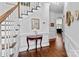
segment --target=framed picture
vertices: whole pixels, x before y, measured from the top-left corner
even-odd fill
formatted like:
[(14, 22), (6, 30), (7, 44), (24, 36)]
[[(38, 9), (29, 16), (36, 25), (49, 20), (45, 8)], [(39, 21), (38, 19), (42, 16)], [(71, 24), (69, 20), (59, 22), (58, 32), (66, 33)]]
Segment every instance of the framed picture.
[[(69, 27), (72, 23), (73, 21), (74, 23), (74, 18), (75, 16), (73, 11), (71, 12), (72, 11), (67, 11), (66, 14), (66, 22)], [(77, 19), (78, 19), (78, 18), (77, 17)]]
[(66, 22), (69, 27), (71, 24), (71, 20), (72, 14), (71, 16), (71, 11), (67, 11), (66, 14)]
[(54, 23), (50, 23), (50, 27), (54, 27)]
[(21, 5), (30, 7), (30, 2), (26, 2), (25, 4), (25, 2), (21, 2)]
[(36, 18), (32, 18), (32, 30), (35, 29), (40, 29), (40, 19)]

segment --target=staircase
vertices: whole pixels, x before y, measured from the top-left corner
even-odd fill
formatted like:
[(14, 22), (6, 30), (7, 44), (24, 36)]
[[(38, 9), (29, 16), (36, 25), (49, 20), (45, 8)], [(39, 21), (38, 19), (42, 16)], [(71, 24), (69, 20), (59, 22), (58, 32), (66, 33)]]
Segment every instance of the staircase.
[(37, 2), (19, 2), (16, 4), (6, 3), (9, 5), (13, 5), (13, 7), (9, 10), (1, 15), (0, 18), (0, 57), (14, 57), (18, 56), (20, 41), (20, 34), (19, 36), (20, 32), (20, 19), (19, 21), (20, 17), (22, 20), (23, 16), (23, 15), (28, 16), (36, 10), (37, 10), (41, 7), (41, 3)]
[[(18, 4), (15, 4), (12, 8), (0, 16), (0, 57), (9, 57), (18, 56), (18, 51), (19, 53), (18, 49), (19, 45), (18, 46), (19, 42), (19, 30), (20, 26), (18, 20), (19, 22), (18, 15)], [(7, 6), (7, 5), (6, 4), (6, 6)]]
[(20, 18), (23, 18), (24, 15), (29, 16), (31, 13), (32, 15), (34, 11), (39, 10), (40, 6), (41, 8), (41, 3), (37, 2), (22, 2), (18, 3), (20, 4)]

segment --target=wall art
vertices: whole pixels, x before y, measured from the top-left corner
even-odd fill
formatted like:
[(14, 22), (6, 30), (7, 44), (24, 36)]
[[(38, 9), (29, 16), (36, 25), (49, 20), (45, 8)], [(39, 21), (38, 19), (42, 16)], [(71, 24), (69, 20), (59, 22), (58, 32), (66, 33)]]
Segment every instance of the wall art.
[(40, 19), (36, 18), (32, 18), (32, 30), (35, 29), (40, 29)]

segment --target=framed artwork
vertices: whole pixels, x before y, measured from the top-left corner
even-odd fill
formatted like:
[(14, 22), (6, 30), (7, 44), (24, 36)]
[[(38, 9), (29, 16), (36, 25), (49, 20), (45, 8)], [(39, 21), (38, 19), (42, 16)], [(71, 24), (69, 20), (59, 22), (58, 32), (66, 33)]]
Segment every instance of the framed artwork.
[(66, 22), (69, 27), (71, 24), (72, 14), (71, 16), (71, 11), (67, 11), (66, 14)]
[(54, 27), (54, 23), (50, 23), (50, 27)]
[(35, 29), (40, 29), (40, 19), (36, 18), (32, 18), (32, 30)]
[(71, 11), (67, 11), (66, 14), (66, 22), (69, 27), (74, 20), (74, 16), (75, 17), (74, 13), (71, 13)]
[(21, 2), (21, 5), (30, 7), (30, 2)]

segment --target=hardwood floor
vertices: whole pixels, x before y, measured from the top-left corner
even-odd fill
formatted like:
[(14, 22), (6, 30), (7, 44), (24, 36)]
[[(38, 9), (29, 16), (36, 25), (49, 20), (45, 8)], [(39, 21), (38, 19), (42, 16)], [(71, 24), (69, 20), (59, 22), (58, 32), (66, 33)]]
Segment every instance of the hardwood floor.
[(37, 53), (36, 54), (35, 50), (31, 50), (30, 52), (22, 51), (24, 52), (19, 52), (19, 55), (17, 56), (22, 57), (67, 57), (67, 56), (64, 46), (63, 40), (61, 35), (59, 34), (57, 34), (56, 40), (52, 40), (54, 41), (50, 40), (50, 42), (49, 40), (50, 46), (46, 47), (44, 47), (41, 49), (39, 48)]

